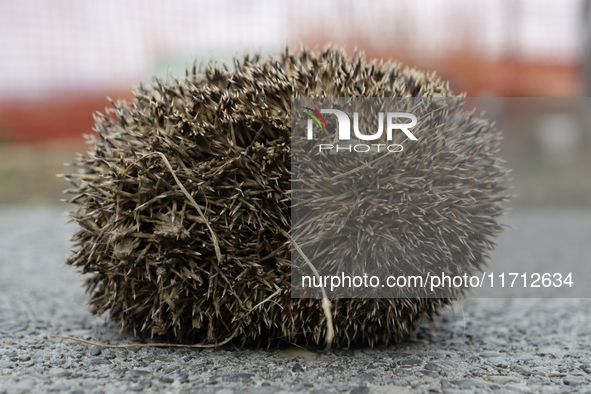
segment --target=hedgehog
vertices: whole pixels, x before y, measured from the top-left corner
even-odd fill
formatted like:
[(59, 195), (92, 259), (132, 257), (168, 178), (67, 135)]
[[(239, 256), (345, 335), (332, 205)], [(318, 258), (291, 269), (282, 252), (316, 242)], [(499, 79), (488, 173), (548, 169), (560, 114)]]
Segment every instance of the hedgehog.
[[(248, 54), (234, 62), (232, 67), (214, 62), (199, 68), (195, 63), (182, 80), (172, 77), (135, 88), (133, 102), (110, 100), (113, 106), (95, 116), (95, 135), (86, 135), (89, 151), (76, 157), (74, 173), (61, 175), (72, 184), (67, 201), (73, 205), (69, 217), (79, 226), (67, 264), (86, 276), (89, 309), (97, 316), (108, 312), (108, 320), (117, 324), (121, 330), (142, 337), (162, 337), (180, 343), (219, 346), (229, 342), (251, 346), (300, 345), (369, 346), (386, 345), (413, 334), (422, 323), (433, 320), (465, 292), (455, 290), (438, 297), (340, 297), (316, 296), (291, 298), (293, 262), (304, 257), (292, 238), (292, 161), (292, 98), (353, 97), (449, 99), (457, 97), (436, 74), (403, 67), (399, 62), (371, 60), (356, 52), (349, 58), (343, 49), (330, 46), (316, 52), (307, 48), (266, 57)], [(397, 196), (388, 208), (404, 225), (388, 233), (397, 240), (385, 252), (384, 264), (396, 265), (398, 260), (390, 257), (403, 252), (458, 272), (464, 269), (473, 272), (484, 267), (495, 236), (504, 229), (496, 220), (506, 212), (506, 170), (497, 154), (501, 137), (494, 125), (457, 105), (444, 110), (423, 134), (432, 136), (394, 158), (366, 163), (366, 170), (384, 169), (381, 174), (392, 182), (387, 192)], [(333, 208), (357, 212), (352, 201), (335, 198)], [(321, 222), (316, 224), (307, 241), (327, 234)], [(369, 237), (363, 238), (369, 252), (382, 248)], [(346, 249), (337, 255), (340, 260), (352, 259)], [(414, 169), (400, 182), (403, 167)], [(334, 156), (340, 163), (347, 158)]]

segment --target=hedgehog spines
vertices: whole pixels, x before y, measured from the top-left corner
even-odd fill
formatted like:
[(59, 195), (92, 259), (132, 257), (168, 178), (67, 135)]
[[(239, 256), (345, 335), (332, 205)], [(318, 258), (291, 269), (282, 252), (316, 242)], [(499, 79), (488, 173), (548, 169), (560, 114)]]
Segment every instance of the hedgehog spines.
[[(131, 103), (113, 101), (114, 113), (95, 117), (97, 137), (91, 137), (89, 154), (77, 158), (78, 173), (64, 176), (74, 184), (71, 201), (76, 207), (70, 215), (81, 227), (74, 237), (75, 249), (67, 262), (87, 276), (90, 309), (96, 314), (109, 312), (109, 319), (136, 335), (165, 336), (178, 342), (217, 344), (231, 337), (239, 344), (271, 345), (280, 343), (321, 344), (326, 336), (326, 320), (318, 299), (291, 299), (291, 250), (289, 241), (291, 209), (290, 184), (291, 174), (290, 125), (291, 97), (453, 97), (448, 86), (435, 75), (412, 69), (403, 69), (399, 63), (367, 61), (360, 52), (348, 59), (343, 51), (330, 47), (316, 53), (304, 48), (297, 54), (287, 51), (276, 57), (247, 56), (231, 70), (212, 63), (200, 73), (195, 63), (184, 79), (153, 83), (150, 88), (140, 84)], [(416, 327), (452, 302), (452, 298), (435, 299), (333, 299), (334, 345), (386, 344), (413, 333)], [(474, 158), (475, 173), (490, 177), (481, 193), (484, 208), (468, 207), (483, 219), (472, 225), (458, 219), (453, 225), (475, 238), (469, 264), (483, 264), (489, 239), (500, 231), (495, 219), (503, 210), (504, 170), (493, 155), (498, 136), (491, 128), (471, 137), (494, 171), (481, 171), (486, 161)], [(448, 137), (447, 146), (465, 149), (455, 134)], [(457, 189), (476, 190), (474, 184), (456, 182)]]

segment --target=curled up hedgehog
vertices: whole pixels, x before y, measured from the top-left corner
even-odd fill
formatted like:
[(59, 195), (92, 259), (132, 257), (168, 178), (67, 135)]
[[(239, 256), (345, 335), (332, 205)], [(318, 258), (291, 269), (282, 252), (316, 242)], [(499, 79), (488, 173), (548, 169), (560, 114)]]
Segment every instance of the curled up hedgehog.
[[(86, 275), (90, 309), (97, 315), (106, 312), (122, 331), (150, 337), (161, 336), (180, 343), (218, 345), (230, 342), (263, 346), (291, 343), (302, 345), (327, 344), (337, 346), (388, 344), (413, 333), (417, 326), (464, 294), (456, 290), (440, 297), (356, 298), (328, 297), (291, 298), (292, 259), (302, 251), (296, 243), (292, 249), (291, 206), (292, 198), (291, 99), (309, 97), (454, 98), (447, 85), (435, 76), (389, 62), (366, 61), (363, 55), (348, 57), (341, 49), (327, 48), (320, 52), (306, 50), (263, 58), (257, 56), (236, 60), (233, 69), (211, 62), (202, 72), (194, 67), (183, 80), (155, 81), (149, 89), (140, 85), (132, 102), (113, 102), (114, 107), (96, 117), (96, 137), (89, 137), (89, 152), (76, 158), (77, 173), (63, 176), (73, 184), (68, 202), (75, 205), (69, 216), (79, 225), (67, 263)], [(388, 229), (389, 245), (385, 250), (374, 237), (364, 237), (362, 231), (381, 231), (379, 226), (369, 230), (360, 225), (357, 241), (368, 251), (381, 249), (384, 263), (395, 268), (401, 254), (459, 271), (475, 272), (483, 267), (494, 238), (503, 228), (496, 221), (506, 210), (506, 173), (501, 159), (495, 156), (501, 137), (491, 124), (457, 105), (439, 113), (431, 129), (422, 130), (418, 142), (402, 152), (357, 165), (380, 172), (383, 198), (376, 208), (395, 216), (400, 226)], [(363, 215), (358, 199), (337, 196), (323, 207)], [(325, 241), (326, 230), (321, 223), (312, 223), (306, 244)], [(347, 261), (349, 248), (341, 248), (337, 258)], [(328, 176), (333, 176), (339, 168), (331, 168)]]

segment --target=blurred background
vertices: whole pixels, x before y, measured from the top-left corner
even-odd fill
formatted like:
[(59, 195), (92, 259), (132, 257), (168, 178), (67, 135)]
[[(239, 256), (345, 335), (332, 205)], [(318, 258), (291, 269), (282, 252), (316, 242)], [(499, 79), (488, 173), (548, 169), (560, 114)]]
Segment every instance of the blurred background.
[(289, 45), (295, 51), (301, 44), (320, 48), (329, 43), (344, 45), (350, 55), (357, 46), (371, 58), (396, 59), (409, 66), (434, 71), (450, 82), (452, 91), (474, 97), (564, 97), (551, 103), (539, 100), (493, 101), (488, 111), (505, 119), (499, 126), (506, 135), (501, 153), (513, 170), (515, 207), (591, 207), (591, 104), (589, 100), (590, 6), (586, 0), (411, 0), (377, 1), (328, 0), (322, 1), (223, 0), (219, 1), (93, 0), (0, 0), (0, 204), (57, 204), (68, 184), (54, 175), (69, 171), (62, 164), (72, 160), (75, 152), (85, 152), (83, 134), (93, 133), (93, 113), (111, 106), (105, 96), (132, 100), (131, 87), (158, 77), (183, 76), (185, 67), (213, 59), (231, 64), (232, 58), (248, 52), (275, 53)]

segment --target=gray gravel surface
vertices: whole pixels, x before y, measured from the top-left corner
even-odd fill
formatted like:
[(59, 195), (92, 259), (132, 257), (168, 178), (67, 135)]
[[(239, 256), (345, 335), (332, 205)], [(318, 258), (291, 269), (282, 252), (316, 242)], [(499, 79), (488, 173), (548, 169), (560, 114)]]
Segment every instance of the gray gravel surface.
[[(308, 351), (292, 348), (277, 350), (225, 347), (215, 350), (201, 350), (186, 348), (151, 348), (107, 349), (49, 337), (56, 334), (115, 344), (139, 342), (129, 335), (122, 335), (102, 317), (93, 317), (85, 308), (86, 298), (81, 287), (82, 279), (69, 268), (61, 266), (68, 252), (66, 240), (75, 229), (71, 226), (62, 226), (66, 218), (60, 215), (60, 210), (0, 207), (0, 393), (56, 392), (79, 393), (165, 392), (178, 393), (278, 393), (282, 392), (393, 393), (419, 392), (448, 393), (491, 392), (499, 393), (560, 392), (591, 392), (591, 299), (471, 299), (458, 302), (454, 310), (447, 311), (435, 325), (422, 327), (416, 338), (387, 347)], [(529, 246), (515, 240), (516, 232), (500, 244), (512, 249), (500, 254), (529, 256), (524, 250), (543, 247), (548, 236), (541, 223), (566, 217), (575, 234), (588, 231), (589, 211), (578, 214), (554, 212), (549, 216), (538, 213), (512, 213), (516, 224), (540, 233), (538, 237), (531, 235)], [(584, 264), (591, 262), (591, 256), (583, 254)]]

